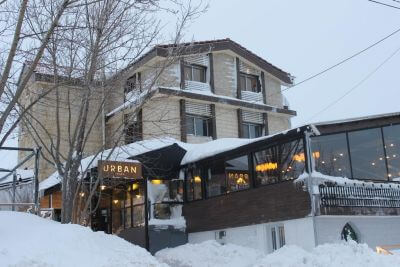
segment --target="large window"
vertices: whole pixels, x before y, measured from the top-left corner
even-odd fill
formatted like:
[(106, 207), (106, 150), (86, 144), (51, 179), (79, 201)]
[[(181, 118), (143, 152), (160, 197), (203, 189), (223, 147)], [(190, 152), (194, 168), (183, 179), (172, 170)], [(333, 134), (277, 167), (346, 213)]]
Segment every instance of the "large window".
[(248, 155), (243, 156), (232, 159), (225, 161), (217, 161), (212, 163), (207, 170), (206, 189), (207, 197), (210, 197), (232, 192), (238, 191), (246, 189), (250, 187), (250, 172), (248, 162)]
[(259, 92), (261, 91), (260, 88), (258, 80), (258, 76), (241, 73), (240, 76), (240, 82), (241, 90), (244, 91)]
[(281, 181), (296, 179), (300, 174), (304, 172), (305, 164), (305, 158), (302, 138), (294, 141), (274, 146), (258, 152), (254, 153), (254, 162), (256, 173), (256, 180), (257, 184), (261, 185), (275, 183)]
[(142, 140), (141, 123), (141, 122), (136, 119), (132, 118), (132, 115), (126, 114), (124, 118), (124, 122), (125, 140), (125, 144), (129, 144), (138, 141)]
[(193, 170), (189, 170), (187, 174), (186, 187), (186, 197), (188, 201), (190, 201), (202, 199), (202, 179), (201, 174), (199, 169), (195, 169)]
[(250, 123), (243, 122), (245, 123), (242, 123), (242, 132), (243, 138), (256, 138), (262, 136), (262, 125), (258, 124)]
[(394, 178), (400, 177), (400, 125), (393, 125), (391, 126), (383, 127), (384, 140), (385, 144), (387, 162), (388, 166), (388, 176), (390, 180)]
[(311, 139), (312, 155), (315, 161), (315, 169), (319, 172), (328, 175), (333, 176), (346, 177), (350, 178), (351, 176), (350, 162), (348, 152), (346, 133), (341, 133), (339, 134), (333, 134), (329, 135), (312, 137)]
[(211, 118), (204, 117), (200, 116), (188, 115), (186, 117), (186, 130), (187, 134), (198, 136), (212, 136), (212, 122)]
[(205, 83), (206, 81), (206, 68), (202, 66), (196, 65), (185, 65), (184, 68), (184, 74), (185, 80), (194, 81)]
[(353, 174), (353, 178), (362, 179), (383, 180), (387, 180), (387, 171), (385, 163), (385, 156), (381, 132), (381, 128), (370, 129), (350, 132), (348, 134), (350, 152)]
[(225, 162), (225, 168), (227, 180), (227, 184), (228, 188), (227, 193), (231, 192), (246, 189), (250, 187), (250, 177), (248, 161), (248, 156), (247, 155), (232, 159)]

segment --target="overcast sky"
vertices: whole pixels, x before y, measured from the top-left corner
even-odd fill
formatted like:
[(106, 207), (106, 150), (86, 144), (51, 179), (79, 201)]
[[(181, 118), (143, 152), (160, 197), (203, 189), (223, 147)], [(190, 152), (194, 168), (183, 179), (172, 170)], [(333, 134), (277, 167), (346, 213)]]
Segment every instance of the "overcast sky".
[[(366, 0), (314, 0), (300, 1), (278, 0), (211, 0), (209, 11), (197, 20), (188, 30), (188, 38), (199, 40), (230, 38), (257, 54), (276, 66), (292, 74), (298, 82), (324, 69), (359, 51), (393, 32), (400, 27), (400, 10), (375, 4)], [(359, 83), (400, 47), (400, 32), (391, 38), (349, 62), (317, 78), (288, 90), (285, 94), (290, 103), (290, 107), (298, 112), (297, 117), (292, 120), (293, 126), (314, 121), (322, 121), (390, 112), (400, 111), (400, 52), (394, 56), (373, 75), (336, 104), (322, 113), (320, 111), (342, 96), (354, 86)], [(385, 0), (390, 4), (397, 5), (393, 0)]]
[[(400, 28), (400, 10), (375, 4), (366, 0), (309, 0), (305, 1), (273, 0), (210, 0), (210, 7), (207, 13), (201, 16), (188, 30), (186, 40), (204, 40), (230, 38), (257, 54), (276, 66), (292, 74), (298, 82), (324, 69), (357, 52)], [(400, 52), (394, 56), (375, 73), (340, 101), (323, 112), (326, 107), (334, 102), (359, 83), (400, 47), (400, 32), (384, 42), (356, 58), (325, 74), (285, 92), (290, 104), (290, 108), (297, 111), (298, 115), (292, 121), (293, 126), (305, 123), (400, 111)], [(1, 166), (10, 168), (16, 159), (16, 154), (10, 153), (5, 154), (0, 152), (0, 156), (11, 166)], [(397, 5), (394, 0), (386, 0), (386, 3)], [(17, 145), (15, 141), (7, 145)]]

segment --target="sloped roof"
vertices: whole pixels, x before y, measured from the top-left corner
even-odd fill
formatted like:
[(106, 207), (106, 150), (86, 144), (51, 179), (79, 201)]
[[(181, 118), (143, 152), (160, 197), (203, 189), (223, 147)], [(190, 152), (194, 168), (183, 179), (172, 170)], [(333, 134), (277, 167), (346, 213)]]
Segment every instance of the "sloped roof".
[(165, 57), (169, 55), (175, 55), (173, 54), (182, 55), (208, 52), (226, 50), (230, 50), (251, 62), (287, 84), (293, 84), (293, 78), (291, 74), (275, 66), (246, 48), (228, 38), (224, 39), (210, 40), (203, 41), (182, 43), (178, 44), (169, 44), (157, 45), (137, 59), (134, 63), (130, 64), (126, 69), (135, 68), (139, 67), (154, 57), (157, 56)]

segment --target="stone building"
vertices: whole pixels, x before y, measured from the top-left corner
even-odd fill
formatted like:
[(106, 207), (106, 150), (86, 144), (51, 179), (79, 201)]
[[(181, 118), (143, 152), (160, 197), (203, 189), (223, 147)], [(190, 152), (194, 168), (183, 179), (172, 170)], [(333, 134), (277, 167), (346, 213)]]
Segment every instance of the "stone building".
[[(148, 139), (168, 136), (184, 142), (193, 143), (201, 143), (215, 139), (228, 137), (253, 138), (278, 132), (290, 128), (290, 119), (297, 114), (287, 106), (281, 93), (281, 86), (290, 86), (293, 82), (290, 74), (278, 68), (230, 39), (187, 43), (178, 46), (170, 45), (157, 45), (128, 67), (121, 74), (111, 78), (119, 82), (112, 84), (105, 102), (105, 108), (98, 117), (101, 100), (101, 89), (95, 97), (90, 114), (95, 124), (85, 151), (85, 155), (90, 155), (101, 149)], [(79, 81), (71, 81), (58, 90), (58, 96), (53, 91), (31, 110), (37, 120), (20, 126), (21, 135), (19, 141), (19, 147), (29, 147), (36, 146), (31, 136), (25, 132), (25, 127), (32, 127), (43, 132), (42, 137), (60, 135), (60, 146), (65, 149), (69, 146), (68, 137), (68, 126), (78, 112), (80, 98)], [(42, 73), (39, 68), (34, 74), (28, 87), (21, 99), (21, 105), (28, 105), (34, 95), (52, 86), (51, 74)], [(42, 180), (55, 171), (54, 167), (44, 159), (40, 161), (40, 179)], [(60, 127), (55, 124), (56, 108), (54, 104), (55, 97), (60, 97), (65, 112), (60, 113)], [(69, 104), (68, 97), (74, 101), (75, 111)], [(124, 81), (117, 78), (124, 76)]]

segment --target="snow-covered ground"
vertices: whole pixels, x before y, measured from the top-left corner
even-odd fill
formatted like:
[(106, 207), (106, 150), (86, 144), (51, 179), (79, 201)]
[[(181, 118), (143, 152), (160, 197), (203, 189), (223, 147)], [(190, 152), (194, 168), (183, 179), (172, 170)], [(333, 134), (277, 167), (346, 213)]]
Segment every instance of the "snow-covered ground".
[(0, 211), (0, 266), (37, 267), (48, 267), (52, 266), (56, 267), (101, 266), (133, 266), (137, 267), (164, 266), (168, 266), (159, 262), (144, 249), (134, 245), (116, 236), (106, 234), (102, 232), (94, 232), (89, 228), (71, 224), (63, 225), (57, 222), (43, 219), (37, 216), (25, 213)]
[(353, 267), (385, 267), (400, 266), (400, 255), (384, 255), (378, 254), (364, 244), (348, 243), (328, 244), (320, 246), (311, 251), (307, 251), (295, 246), (286, 246), (271, 254), (265, 255), (259, 251), (231, 244), (221, 245), (214, 241), (208, 241), (198, 244), (188, 244), (175, 248), (162, 250), (153, 257), (146, 251), (115, 236), (92, 231), (88, 228), (77, 225), (64, 225), (29, 214), (16, 212), (0, 211), (0, 267), (11, 266), (28, 267), (72, 266), (76, 267), (107, 266), (121, 266), (200, 267), (270, 267), (332, 267), (336, 266)]

